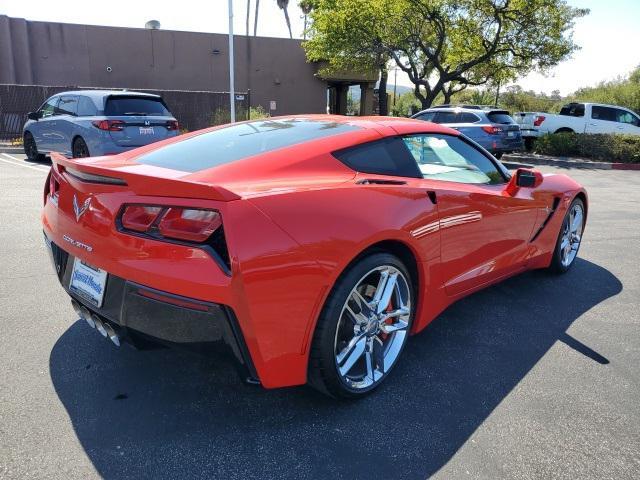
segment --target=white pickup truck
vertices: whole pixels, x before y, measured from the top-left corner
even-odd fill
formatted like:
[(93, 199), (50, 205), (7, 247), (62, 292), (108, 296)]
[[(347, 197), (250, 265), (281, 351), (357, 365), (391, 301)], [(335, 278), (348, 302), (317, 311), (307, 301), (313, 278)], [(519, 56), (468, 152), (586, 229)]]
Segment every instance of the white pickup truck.
[(570, 132), (579, 133), (590, 133), (594, 134), (607, 133), (630, 134), (640, 135), (640, 116), (631, 110), (618, 106), (590, 103), (570, 103), (562, 107), (560, 114), (553, 114), (542, 112), (518, 112), (513, 115), (514, 119), (520, 126), (522, 136), (525, 140), (525, 145), (530, 144), (536, 137), (548, 133)]

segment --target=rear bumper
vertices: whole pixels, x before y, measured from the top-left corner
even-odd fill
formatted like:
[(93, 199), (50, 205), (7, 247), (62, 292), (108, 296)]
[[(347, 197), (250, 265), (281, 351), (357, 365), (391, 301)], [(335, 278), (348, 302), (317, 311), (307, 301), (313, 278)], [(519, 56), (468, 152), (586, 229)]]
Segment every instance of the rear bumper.
[(85, 307), (117, 331), (121, 339), (135, 346), (150, 342), (180, 347), (208, 354), (221, 354), (229, 356), (234, 360), (242, 380), (248, 383), (260, 383), (257, 374), (236, 317), (232, 309), (225, 305), (197, 300), (161, 291), (109, 274), (107, 282), (102, 307), (97, 308), (69, 289), (74, 257), (49, 240), (45, 235), (45, 239), (50, 247), (55, 269), (61, 284), (70, 297)]

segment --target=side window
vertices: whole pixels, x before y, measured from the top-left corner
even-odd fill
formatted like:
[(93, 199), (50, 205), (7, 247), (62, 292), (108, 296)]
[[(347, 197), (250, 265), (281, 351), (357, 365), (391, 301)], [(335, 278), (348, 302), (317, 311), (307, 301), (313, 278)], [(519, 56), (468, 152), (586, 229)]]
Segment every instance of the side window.
[(77, 116), (95, 116), (97, 113), (97, 109), (95, 105), (92, 100), (88, 97), (83, 96), (79, 96), (78, 99)]
[(422, 114), (415, 118), (425, 121), (433, 121), (433, 120), (435, 116), (435, 112), (426, 112)]
[(58, 104), (57, 109), (57, 114), (62, 115), (70, 115), (75, 116), (77, 113), (78, 96), (62, 96)]
[(458, 122), (461, 123), (475, 123), (479, 121), (480, 119), (479, 117), (472, 113), (466, 112), (461, 112), (460, 114), (459, 112), (459, 117)]
[(48, 100), (44, 103), (40, 109), (41, 114), (43, 118), (49, 117), (57, 114), (56, 112), (56, 108), (60, 97), (53, 97)]
[(457, 123), (457, 116), (455, 112), (438, 111), (435, 116), (434, 122), (440, 124), (446, 124)]
[(616, 113), (617, 117), (616, 121), (620, 123), (630, 124), (636, 126), (640, 126), (640, 123), (637, 117), (631, 113), (627, 111), (619, 109), (616, 109)]
[(584, 104), (568, 104), (561, 108), (560, 115), (578, 117), (583, 117), (585, 112), (585, 108)]
[(606, 107), (593, 105), (592, 108), (592, 118), (595, 119), (616, 122), (617, 120), (617, 109)]
[(415, 160), (424, 178), (473, 184), (500, 184), (506, 182), (506, 179), (493, 162), (480, 151), (459, 138), (453, 136), (437, 134), (420, 134), (403, 137), (404, 142)]
[(350, 168), (358, 172), (384, 175), (421, 178), (422, 176), (416, 165), (416, 163), (408, 153), (401, 138), (393, 137), (366, 143), (334, 152), (333, 155)]

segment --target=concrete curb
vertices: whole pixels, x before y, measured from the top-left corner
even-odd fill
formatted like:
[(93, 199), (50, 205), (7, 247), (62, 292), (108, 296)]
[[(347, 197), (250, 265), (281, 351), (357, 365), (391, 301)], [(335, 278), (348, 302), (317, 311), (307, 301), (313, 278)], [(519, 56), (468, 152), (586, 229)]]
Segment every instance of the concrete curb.
[(619, 163), (592, 161), (578, 158), (556, 157), (537, 155), (514, 154), (504, 155), (502, 161), (504, 164), (508, 164), (512, 166), (507, 168), (515, 168), (536, 165), (546, 165), (564, 168), (597, 169), (602, 170), (633, 170), (640, 171), (640, 163)]

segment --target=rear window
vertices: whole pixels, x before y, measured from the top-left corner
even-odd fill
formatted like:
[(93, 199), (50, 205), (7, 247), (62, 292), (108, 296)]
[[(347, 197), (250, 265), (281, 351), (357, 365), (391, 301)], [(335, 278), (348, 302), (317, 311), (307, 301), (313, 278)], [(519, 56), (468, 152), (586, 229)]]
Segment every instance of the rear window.
[(570, 104), (563, 106), (560, 112), (560, 115), (567, 116), (579, 117), (583, 117), (585, 113), (585, 108), (584, 104)]
[(515, 123), (511, 116), (506, 112), (488, 112), (487, 115), (488, 119), (493, 123), (504, 124), (511, 124)]
[(293, 119), (261, 120), (233, 125), (189, 138), (166, 146), (141, 156), (135, 160), (139, 163), (188, 172), (195, 172), (207, 169), (278, 149), (301, 143), (361, 129), (352, 125), (323, 120), (316, 120), (300, 118)]
[(108, 98), (105, 107), (105, 116), (131, 116), (135, 115), (158, 116), (170, 116), (170, 113), (160, 98), (128, 96), (117, 96)]

